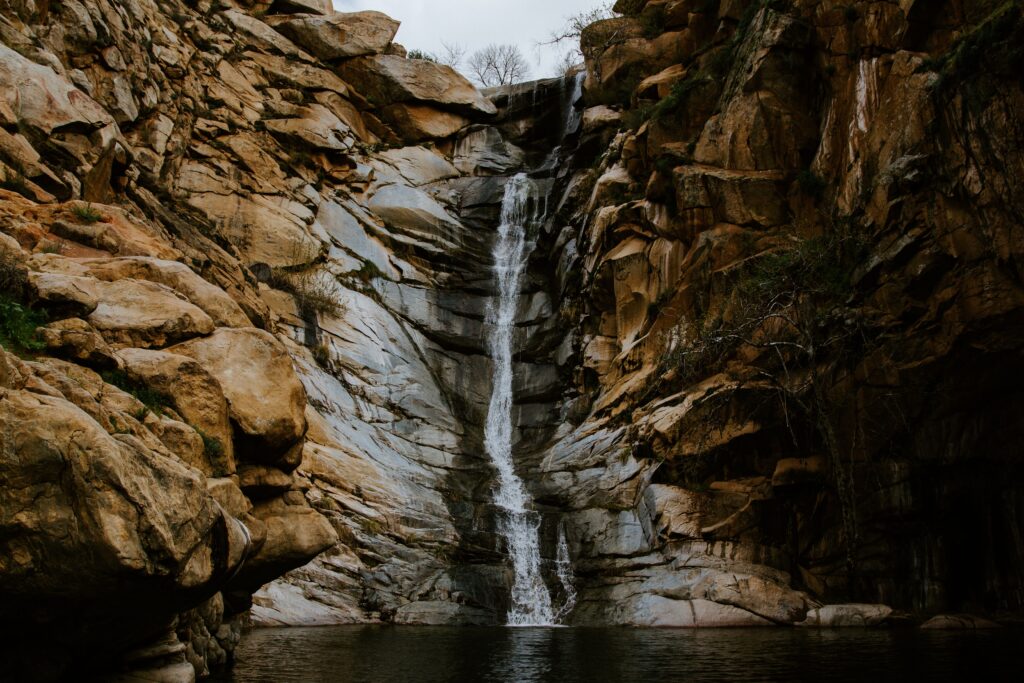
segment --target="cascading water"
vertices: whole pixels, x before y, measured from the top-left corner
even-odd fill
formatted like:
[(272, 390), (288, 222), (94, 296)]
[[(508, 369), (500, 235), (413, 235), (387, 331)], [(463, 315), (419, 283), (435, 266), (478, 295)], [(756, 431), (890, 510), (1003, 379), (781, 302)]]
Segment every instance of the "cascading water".
[(556, 621), (571, 613), (576, 603), (577, 595), (573, 581), (572, 561), (565, 533), (564, 526), (560, 525), (556, 557), (556, 573), (564, 593), (564, 600), (556, 615)]
[(489, 346), (494, 365), (494, 380), (485, 429), (485, 447), (497, 470), (497, 488), (495, 502), (499, 509), (498, 531), (504, 538), (513, 566), (512, 605), (507, 617), (510, 625), (553, 625), (556, 618), (550, 594), (542, 577), (539, 529), (541, 516), (530, 508), (530, 500), (524, 484), (515, 471), (512, 450), (513, 339), (521, 279), (529, 253), (527, 230), (537, 221), (536, 207), (538, 198), (535, 184), (524, 174), (518, 174), (506, 184), (497, 239), (494, 249), (494, 267), (499, 293), (489, 306), (488, 318), (491, 328)]

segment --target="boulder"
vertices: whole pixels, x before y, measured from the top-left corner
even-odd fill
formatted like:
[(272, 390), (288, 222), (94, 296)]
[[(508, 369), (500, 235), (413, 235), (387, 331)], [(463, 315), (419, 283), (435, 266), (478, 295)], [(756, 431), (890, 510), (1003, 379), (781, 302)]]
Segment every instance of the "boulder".
[(168, 287), (147, 281), (125, 279), (112, 282), (92, 280), (91, 287), (100, 303), (87, 318), (87, 322), (98, 331), (111, 346), (122, 347), (157, 348), (213, 332), (215, 325), (207, 314)]
[(772, 476), (772, 487), (779, 487), (792, 486), (803, 484), (817, 484), (822, 482), (826, 476), (827, 465), (823, 457), (812, 457), (810, 458), (785, 458), (778, 461)]
[(355, 58), (342, 63), (338, 68), (339, 74), (361, 94), (377, 106), (407, 102), (431, 102), (446, 108), (472, 115), (493, 115), (497, 111), (494, 105), (486, 98), (464, 77), (448, 66), (422, 60), (412, 60), (390, 55), (375, 55)]
[(957, 614), (953, 615), (938, 615), (930, 619), (920, 626), (921, 629), (932, 630), (970, 630), (1000, 628), (999, 624), (990, 620), (977, 616), (966, 614)]
[[(294, 371), (287, 350), (274, 336), (262, 330), (221, 328), (209, 337), (198, 339), (173, 347), (168, 351), (193, 358), (218, 381), (228, 402), (230, 416), (237, 434), (238, 459), (249, 459), (280, 466), (282, 460), (290, 457), (288, 452), (304, 435), (306, 428), (305, 414), (306, 398), (305, 392)], [(289, 471), (299, 463), (290, 463)]]
[(223, 477), (234, 473), (235, 468), (232, 432), (227, 403), (220, 383), (195, 360), (189, 357), (169, 352), (138, 349), (124, 349), (117, 353), (130, 380), (143, 385), (167, 398), (174, 409), (189, 425), (203, 437), (205, 464), (197, 467), (209, 476)]
[(294, 483), (293, 476), (276, 468), (264, 465), (254, 464), (245, 464), (238, 470), (239, 484), (242, 491), (253, 500), (270, 498), (290, 489)]
[[(89, 415), (62, 398), (5, 389), (0, 390), (0, 615), (5, 641), (9, 647), (23, 638), (28, 646), (58, 648), (57, 662), (71, 651), (96, 656), (95, 647), (107, 652), (159, 635), (176, 613), (206, 599), (237, 566), (244, 552), (244, 535), (209, 496), (198, 472), (141, 445), (140, 440), (107, 434)], [(53, 629), (53, 619), (63, 618), (69, 605), (74, 605), (75, 620), (62, 621), (62, 629)], [(116, 622), (117, 628), (96, 627)]]
[(248, 264), (261, 263), (274, 267), (281, 266), (287, 267), (309, 263), (320, 253), (321, 245), (317, 240), (309, 235), (290, 204), (282, 206), (276, 201), (281, 199), (255, 195), (248, 197), (233, 193), (222, 194), (211, 190), (190, 195), (188, 201), (190, 205), (204, 212), (219, 223), (221, 232), (234, 244), (238, 245), (244, 261)]
[(364, 11), (349, 13), (333, 13), (327, 16), (305, 15), (288, 15), (272, 18), (269, 22), (278, 31), (322, 59), (329, 60), (378, 54), (386, 52), (400, 26), (399, 22), (380, 12), (374, 11)]
[(458, 228), (458, 223), (439, 203), (423, 192), (405, 185), (394, 184), (381, 187), (368, 202), (368, 208), (394, 228), (434, 233)]
[(222, 15), (236, 30), (247, 38), (246, 44), (265, 50), (278, 52), (286, 56), (310, 62), (314, 61), (310, 55), (304, 52), (280, 33), (276, 31), (258, 18), (237, 10), (231, 9), (223, 11)]
[(322, 515), (307, 505), (288, 505), (282, 499), (278, 498), (255, 506), (253, 514), (267, 525), (266, 540), (255, 555), (249, 558), (232, 585), (254, 590), (260, 586), (292, 569), (302, 566), (338, 541), (338, 535), (329, 521)]
[(356, 142), (348, 126), (323, 105), (313, 104), (299, 110), (296, 118), (266, 120), (265, 125), (269, 131), (314, 148), (340, 152), (348, 152)]
[(108, 369), (117, 367), (118, 361), (113, 350), (96, 330), (80, 318), (67, 318), (47, 325), (39, 329), (39, 336), (50, 354), (99, 369)]
[(409, 143), (416, 143), (427, 140), (436, 140), (450, 137), (470, 124), (470, 120), (462, 115), (442, 110), (430, 105), (410, 103), (388, 105), (381, 112), (383, 117), (403, 140)]
[(276, 84), (307, 90), (327, 90), (346, 97), (350, 92), (345, 82), (333, 72), (283, 56), (273, 55), (249, 50), (243, 56), (261, 69), (268, 80)]
[(798, 626), (814, 626), (826, 628), (843, 627), (861, 627), (876, 626), (881, 624), (894, 612), (889, 606), (874, 604), (836, 604), (834, 605), (827, 605), (809, 610), (805, 620), (796, 624)]
[(604, 105), (586, 108), (583, 112), (582, 125), (584, 133), (589, 133), (606, 127), (617, 126), (622, 118), (622, 113)]
[(308, 13), (322, 15), (331, 15), (334, 11), (331, 0), (279, 0), (274, 4), (282, 9), (293, 10), (297, 12)]
[(179, 262), (155, 258), (141, 257), (126, 257), (114, 259), (85, 259), (80, 261), (91, 277), (110, 282), (127, 278), (150, 281), (170, 287), (208, 314), (218, 327), (247, 327), (251, 324), (237, 303), (220, 288), (206, 281), (185, 264)]
[(182, 462), (198, 470), (207, 476), (212, 472), (206, 456), (206, 450), (204, 441), (200, 434), (191, 426), (181, 421), (164, 416), (159, 416), (151, 412), (145, 417), (145, 427), (158, 438), (162, 445)]
[(91, 278), (55, 273), (30, 272), (29, 282), (34, 296), (38, 302), (57, 313), (75, 316), (87, 316), (97, 309), (99, 303), (95, 280)]
[(378, 155), (390, 164), (403, 177), (415, 186), (419, 186), (442, 180), (458, 177), (461, 173), (449, 161), (436, 152), (420, 145), (404, 148), (385, 150)]
[(34, 63), (5, 45), (0, 44), (0, 97), (20, 121), (45, 134), (50, 134), (55, 130), (79, 126), (91, 131), (114, 125), (113, 118), (93, 99), (60, 76), (50, 67)]

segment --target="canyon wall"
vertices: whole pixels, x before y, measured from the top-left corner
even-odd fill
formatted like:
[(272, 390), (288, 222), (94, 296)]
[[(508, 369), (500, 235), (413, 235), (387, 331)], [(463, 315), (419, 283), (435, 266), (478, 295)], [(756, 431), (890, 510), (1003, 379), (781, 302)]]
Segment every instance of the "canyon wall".
[(503, 623), (511, 577), (495, 526), (494, 473), (481, 442), (491, 383), (486, 307), (495, 293), (491, 253), (505, 182), (530, 171), (543, 218), (524, 280), (515, 346), (515, 459), (541, 513), (545, 570), (552, 573), (557, 535), (567, 537), (579, 599), (569, 623), (684, 626), (877, 623), (894, 609), (918, 615), (957, 610), (1009, 615), (1022, 609), (1020, 366), (1024, 294), (1020, 283), (1022, 22), (1020, 2), (674, 0), (618, 2), (619, 16), (583, 31), (584, 73), (481, 93), (450, 68), (405, 56), (394, 21), (380, 13), (336, 14), (323, 0), (227, 1), (0, 0), (0, 343), (0, 536), (4, 651), (35, 677), (56, 677), (70, 670), (156, 670), (188, 680), (229, 661), (241, 624)]
[(539, 500), (559, 510), (576, 551), (581, 597), (576, 622), (661, 624), (797, 622), (820, 602), (879, 602), (920, 616), (947, 610), (1015, 614), (1022, 607), (1022, 495), (1018, 376), (1021, 365), (1021, 84), (1022, 5), (1016, 2), (618, 2), (626, 16), (594, 24), (582, 34), (587, 70), (583, 139), (551, 239), (552, 291), (558, 294), (563, 329), (571, 329), (560, 369), (568, 381), (550, 443), (538, 449), (530, 477)]

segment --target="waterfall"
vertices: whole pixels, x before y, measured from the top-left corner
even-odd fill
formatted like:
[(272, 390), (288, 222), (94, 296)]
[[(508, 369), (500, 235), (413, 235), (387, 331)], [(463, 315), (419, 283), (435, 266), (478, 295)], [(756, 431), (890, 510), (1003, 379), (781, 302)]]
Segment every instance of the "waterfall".
[(574, 577), (572, 567), (571, 557), (565, 533), (564, 525), (560, 525), (556, 557), (556, 573), (564, 593), (564, 600), (556, 616), (556, 621), (571, 613), (576, 603), (577, 595), (573, 581)]
[(508, 614), (509, 625), (552, 625), (556, 620), (551, 598), (542, 576), (539, 530), (542, 516), (532, 509), (524, 483), (516, 473), (512, 456), (513, 340), (521, 279), (529, 254), (527, 230), (539, 219), (536, 214), (537, 194), (535, 185), (524, 173), (510, 179), (505, 189), (497, 241), (494, 248), (494, 267), (499, 294), (488, 308), (488, 321), (491, 327), (489, 347), (494, 366), (493, 386), (485, 428), (485, 447), (497, 470), (497, 489), (494, 500), (499, 510), (498, 531), (504, 538), (514, 571), (511, 608)]
[(568, 101), (565, 107), (566, 111), (566, 115), (563, 124), (563, 138), (577, 132), (582, 121), (582, 111), (575, 106), (582, 96), (583, 92), (583, 87), (586, 76), (586, 71), (580, 71), (573, 76), (573, 82)]

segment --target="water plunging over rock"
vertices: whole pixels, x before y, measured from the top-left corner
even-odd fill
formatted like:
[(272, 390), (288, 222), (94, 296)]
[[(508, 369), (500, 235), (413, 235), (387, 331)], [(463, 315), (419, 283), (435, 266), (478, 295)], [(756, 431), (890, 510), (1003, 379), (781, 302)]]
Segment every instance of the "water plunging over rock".
[(530, 500), (523, 482), (516, 473), (512, 456), (513, 342), (520, 283), (529, 252), (527, 232), (537, 220), (536, 206), (537, 192), (534, 183), (524, 174), (517, 174), (506, 185), (502, 206), (498, 237), (494, 249), (494, 268), (498, 290), (496, 299), (488, 306), (488, 321), (491, 325), (489, 348), (494, 364), (494, 381), (485, 428), (485, 448), (498, 472), (495, 502), (500, 509), (499, 531), (504, 538), (513, 567), (512, 604), (508, 616), (509, 625), (546, 625), (555, 623), (555, 616), (550, 595), (542, 577), (539, 533), (540, 515), (530, 508)]

